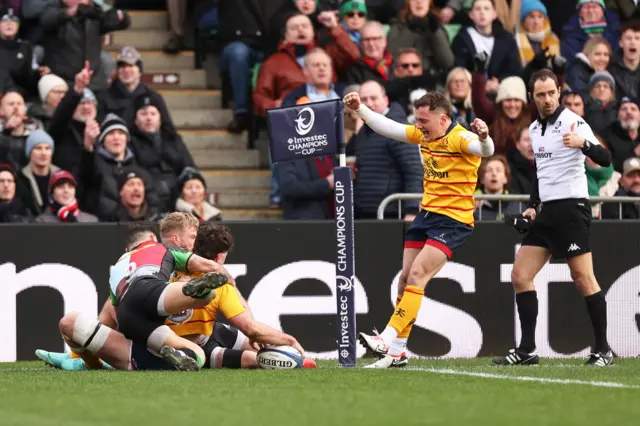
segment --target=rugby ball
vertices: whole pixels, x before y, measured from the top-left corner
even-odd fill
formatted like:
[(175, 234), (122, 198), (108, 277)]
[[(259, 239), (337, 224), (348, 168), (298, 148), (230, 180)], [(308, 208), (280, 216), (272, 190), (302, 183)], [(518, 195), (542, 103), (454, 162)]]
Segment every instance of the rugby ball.
[(299, 351), (290, 346), (283, 345), (281, 346), (271, 346), (260, 349), (257, 354), (257, 362), (260, 368), (274, 370), (289, 369), (302, 368), (304, 361)]

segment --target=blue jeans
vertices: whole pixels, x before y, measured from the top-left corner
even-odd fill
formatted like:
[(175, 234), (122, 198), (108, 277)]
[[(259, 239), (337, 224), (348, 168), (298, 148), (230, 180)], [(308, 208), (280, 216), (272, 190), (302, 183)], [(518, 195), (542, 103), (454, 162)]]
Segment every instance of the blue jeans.
[(232, 42), (225, 46), (220, 57), (220, 69), (228, 74), (233, 92), (233, 114), (246, 113), (249, 111), (250, 99), (249, 100), (251, 79), (250, 70), (255, 64), (263, 59), (263, 53), (253, 49), (244, 43), (240, 42)]

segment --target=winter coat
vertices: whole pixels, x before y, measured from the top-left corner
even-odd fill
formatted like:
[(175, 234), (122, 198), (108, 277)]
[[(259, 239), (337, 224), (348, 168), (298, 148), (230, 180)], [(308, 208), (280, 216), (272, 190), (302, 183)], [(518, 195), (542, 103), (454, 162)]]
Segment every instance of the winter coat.
[(617, 172), (622, 173), (624, 161), (629, 158), (635, 156), (634, 150), (640, 143), (640, 136), (635, 140), (631, 140), (628, 131), (622, 129), (619, 122), (615, 121), (598, 134), (603, 140), (611, 154), (612, 158), (612, 165)]
[[(18, 184), (21, 188), (21, 197), (24, 205), (34, 217), (42, 214), (49, 204), (49, 199), (43, 199), (34, 174), (30, 166), (28, 165), (21, 169), (21, 170), (17, 177)], [(52, 164), (49, 176), (60, 169), (60, 168)]]
[[(308, 96), (308, 87), (306, 82), (289, 93), (283, 100), (282, 107), (288, 107), (295, 106), (300, 98)], [(332, 90), (342, 99), (344, 92), (345, 87), (342, 83), (337, 83), (333, 85)]]
[(640, 19), (640, 5), (634, 0), (606, 0), (606, 8), (618, 14), (622, 22), (625, 22), (633, 19), (637, 20)]
[[(525, 202), (504, 202), (483, 200), (478, 208), (475, 209), (474, 214), (474, 219), (477, 221), (504, 221), (505, 216), (516, 215), (520, 213), (526, 208)], [(477, 189), (474, 194), (483, 194), (483, 190)], [(509, 196), (509, 191), (505, 190), (504, 194)]]
[[(622, 203), (622, 219), (632, 219), (636, 220), (640, 219), (640, 203)], [(604, 203), (602, 206), (602, 219), (619, 219), (620, 206), (616, 203)], [(640, 196), (640, 194), (635, 194), (627, 192), (624, 188), (620, 187), (614, 196)]]
[[(512, 34), (504, 30), (501, 25), (497, 24), (497, 19), (494, 23), (494, 29), (493, 33), (495, 40), (494, 46), (487, 66), (486, 73), (488, 78), (496, 77), (500, 80), (510, 76), (519, 76), (522, 71), (518, 49), (514, 38)], [(466, 28), (462, 28), (455, 37), (451, 46), (453, 52), (455, 56), (455, 62), (454, 66), (460, 66), (470, 70), (474, 70), (474, 57), (477, 52), (471, 37)]]
[[(265, 60), (261, 68), (253, 95), (253, 102), (257, 112), (262, 116), (266, 115), (266, 110), (275, 107), (276, 100), (284, 99), (292, 90), (307, 82), (302, 69), (295, 56), (294, 46), (286, 42), (282, 42), (277, 52)], [(334, 43), (327, 45), (324, 49), (332, 59), (334, 74), (334, 81), (337, 81), (337, 77), (357, 61), (360, 56), (359, 47), (350, 39), (348, 34), (340, 25), (329, 31)]]
[[(409, 144), (391, 139), (378, 134), (365, 125), (354, 137), (350, 144), (355, 143), (356, 167), (357, 173), (354, 185), (354, 198), (356, 218), (376, 218), (379, 205), (385, 197), (394, 193), (422, 193), (424, 171), (421, 161), (419, 148), (415, 145)], [(407, 123), (406, 116), (402, 107), (396, 103), (392, 103), (385, 117), (398, 122)], [(403, 201), (402, 214), (416, 214), (419, 210), (419, 202), (414, 200)], [(393, 203), (385, 210), (386, 214), (397, 216), (397, 204)]]
[(26, 101), (32, 101), (37, 100), (37, 83), (40, 77), (39, 71), (32, 69), (33, 49), (30, 43), (19, 39), (9, 40), (4, 40), (0, 39), (0, 64), (9, 71), (9, 74), (16, 88)]
[(600, 102), (593, 99), (589, 95), (585, 101), (585, 114), (584, 119), (591, 127), (594, 133), (598, 134), (617, 120), (617, 103), (614, 101), (609, 102), (605, 107)]
[(620, 52), (611, 58), (608, 70), (615, 79), (616, 89), (616, 99), (620, 100), (623, 97), (637, 98), (640, 94), (639, 92), (640, 88), (640, 67), (634, 71), (629, 69), (624, 65), (621, 52)]
[(222, 220), (222, 212), (211, 204), (206, 201), (203, 202), (203, 214), (202, 218), (195, 210), (195, 206), (191, 204), (186, 202), (183, 198), (178, 198), (175, 205), (175, 210), (179, 212), (183, 212), (190, 213), (197, 217), (200, 222), (205, 222), (218, 221)]
[(140, 82), (137, 88), (131, 93), (119, 79), (115, 79), (109, 88), (98, 95), (99, 107), (99, 116), (104, 117), (109, 113), (113, 113), (124, 119), (129, 126), (133, 126), (136, 111), (134, 109), (136, 98), (146, 96), (153, 99), (153, 105), (157, 105), (161, 115), (162, 127), (170, 131), (176, 131), (175, 126), (173, 122), (168, 108), (163, 98), (159, 93), (147, 86), (144, 82)]
[(535, 165), (528, 160), (516, 149), (513, 149), (507, 152), (507, 157), (511, 170), (511, 177), (509, 186), (511, 194), (531, 194), (533, 187), (533, 178), (536, 172)]
[(447, 33), (439, 23), (434, 15), (430, 14), (424, 19), (412, 19), (405, 23), (398, 21), (394, 22), (391, 26), (387, 36), (389, 52), (396, 58), (400, 50), (408, 48), (415, 48), (422, 56), (422, 66), (424, 70), (438, 70), (440, 75), (445, 75), (453, 66), (455, 58), (451, 49)]
[(49, 127), (51, 122), (52, 116), (45, 109), (42, 103), (38, 102), (34, 102), (28, 107), (27, 111), (27, 115), (41, 122), (43, 126), (43, 129), (49, 133)]
[[(561, 55), (567, 59), (567, 67), (571, 64), (578, 53), (582, 51), (584, 45), (589, 38), (589, 36), (580, 26), (579, 18), (576, 12), (563, 27), (561, 38)], [(606, 11), (605, 14), (607, 25), (602, 35), (609, 43), (614, 50), (619, 46), (619, 39), (620, 21), (616, 14), (610, 11)]]
[(61, 77), (72, 87), (75, 76), (83, 67), (85, 61), (89, 61), (93, 74), (92, 80), (89, 88), (95, 92), (106, 89), (108, 86), (101, 59), (102, 44), (101, 37), (105, 34), (115, 31), (127, 29), (130, 25), (131, 21), (127, 13), (122, 11), (124, 18), (120, 21), (117, 14), (118, 10), (114, 9), (104, 12), (98, 5), (81, 5), (76, 16), (69, 17), (66, 12), (66, 8), (61, 1), (59, 4), (49, 4), (40, 17), (40, 25), (44, 32), (41, 42), (44, 48), (44, 55), (43, 64), (49, 67), (52, 73)]
[(34, 222), (34, 218), (24, 206), (21, 200), (17, 196), (9, 203), (4, 203), (0, 202), (0, 223), (30, 223)]
[[(44, 213), (36, 217), (35, 221), (39, 223), (68, 223), (61, 220), (61, 219), (47, 208)], [(84, 211), (80, 211), (77, 217), (77, 222), (82, 223), (94, 223), (99, 221), (97, 217)]]
[(17, 170), (28, 164), (29, 160), (26, 155), (25, 151), (26, 139), (35, 130), (42, 128), (42, 123), (32, 118), (28, 118), (24, 123), (24, 134), (19, 136), (15, 135), (11, 135), (11, 129), (3, 129), (3, 122), (0, 120), (0, 163), (5, 162), (10, 164)]
[(279, 163), (277, 169), (278, 179), (282, 202), (284, 220), (325, 220), (332, 217), (329, 200), (333, 195), (333, 190), (326, 179), (320, 177), (317, 169), (312, 158)]
[(108, 220), (110, 222), (136, 222), (140, 221), (145, 222), (156, 222), (161, 220), (167, 215), (162, 213), (161, 213), (154, 208), (149, 206), (148, 202), (145, 202), (138, 216), (132, 216), (130, 212), (120, 203), (117, 208)]
[(589, 90), (589, 81), (591, 76), (595, 71), (591, 65), (590, 61), (584, 53), (581, 52), (577, 54), (575, 59), (567, 69), (567, 73), (566, 82), (573, 91), (581, 94), (584, 96), (588, 96)]
[(426, 70), (422, 76), (416, 76), (400, 78), (393, 78), (384, 84), (390, 102), (396, 102), (402, 106), (406, 115), (410, 115), (410, 96), (413, 91), (419, 89), (423, 89), (429, 91), (435, 90), (437, 82), (435, 77), (428, 74)]
[(172, 195), (176, 192), (177, 178), (185, 167), (196, 167), (192, 157), (179, 134), (160, 130), (160, 141), (157, 147), (152, 136), (141, 131), (137, 127), (133, 127), (129, 147), (136, 158), (137, 162), (153, 179), (157, 193), (160, 198), (160, 209), (167, 212), (171, 209)]

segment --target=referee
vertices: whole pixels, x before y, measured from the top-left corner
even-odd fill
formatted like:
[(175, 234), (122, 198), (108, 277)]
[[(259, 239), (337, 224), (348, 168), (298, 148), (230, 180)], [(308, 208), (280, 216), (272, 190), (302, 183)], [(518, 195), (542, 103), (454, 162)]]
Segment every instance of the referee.
[(605, 297), (594, 275), (591, 251), (589, 242), (590, 236), (591, 210), (584, 164), (586, 156), (605, 168), (611, 163), (610, 153), (599, 144), (590, 127), (580, 116), (559, 105), (559, 85), (556, 76), (546, 68), (533, 74), (530, 81), (531, 95), (537, 107), (539, 118), (529, 126), (536, 168), (529, 206), (523, 213), (532, 223), (516, 256), (511, 278), (516, 295), (516, 302), (521, 324), (521, 341), (518, 348), (510, 350), (506, 356), (494, 359), (492, 363), (500, 365), (524, 365), (539, 364), (540, 360), (536, 350), (535, 333), (538, 310), (537, 294), (534, 285), (534, 278), (553, 255), (555, 259), (566, 259), (576, 286), (585, 299), (595, 336), (595, 344), (586, 365), (602, 367), (613, 364), (613, 355), (607, 340), (607, 314)]

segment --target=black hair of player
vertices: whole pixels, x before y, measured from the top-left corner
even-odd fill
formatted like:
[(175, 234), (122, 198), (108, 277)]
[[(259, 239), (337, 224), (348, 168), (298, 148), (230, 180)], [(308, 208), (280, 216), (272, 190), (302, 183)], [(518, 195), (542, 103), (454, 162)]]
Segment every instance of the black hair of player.
[(194, 253), (207, 259), (215, 260), (218, 255), (222, 253), (229, 252), (233, 249), (234, 240), (229, 228), (224, 225), (211, 223), (202, 223), (199, 227), (194, 246)]
[(126, 247), (131, 248), (131, 245), (140, 239), (141, 235), (148, 233), (153, 233), (157, 239), (158, 231), (158, 224), (154, 222), (134, 222), (128, 225), (128, 232), (127, 236)]
[(547, 68), (543, 68), (533, 73), (530, 79), (529, 86), (529, 90), (532, 97), (534, 94), (534, 86), (537, 81), (544, 81), (550, 78), (554, 83), (558, 91), (560, 87), (559, 82), (557, 77), (553, 71)]

